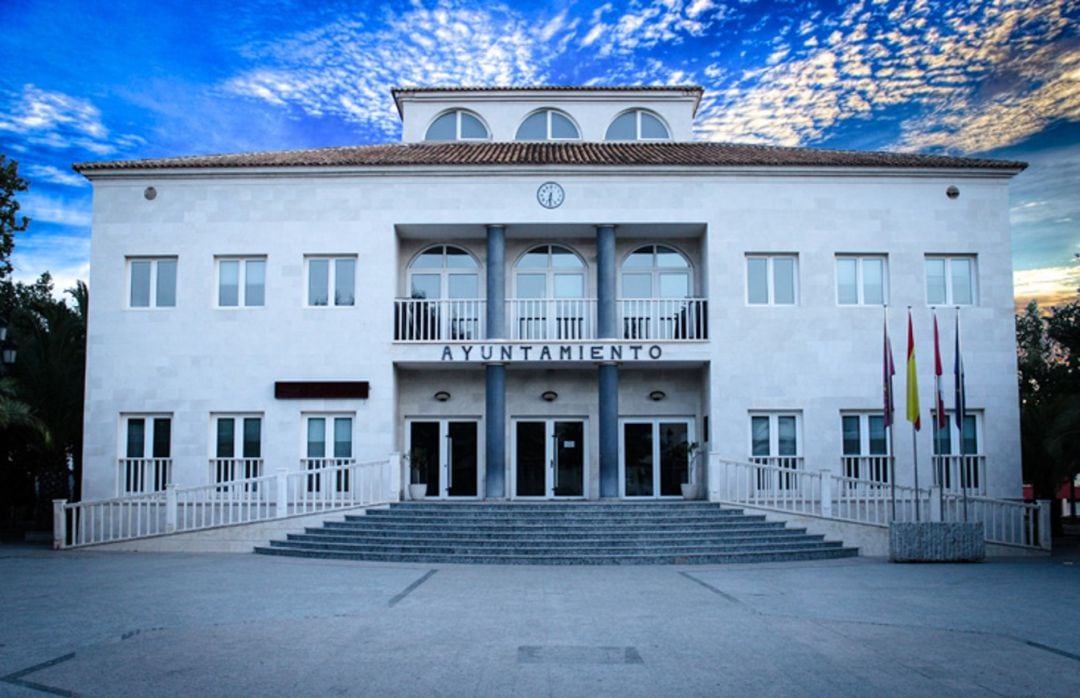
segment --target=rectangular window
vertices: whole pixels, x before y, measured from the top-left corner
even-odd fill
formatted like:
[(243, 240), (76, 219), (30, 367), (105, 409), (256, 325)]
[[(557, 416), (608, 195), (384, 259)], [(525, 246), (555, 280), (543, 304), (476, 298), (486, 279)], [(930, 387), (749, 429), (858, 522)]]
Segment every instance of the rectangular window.
[(885, 256), (869, 256), (837, 255), (836, 260), (837, 292), (837, 302), (841, 305), (882, 305), (888, 302), (887, 273), (887, 262)]
[[(341, 415), (313, 415), (306, 417), (305, 446), (306, 458), (303, 465), (307, 470), (317, 471), (324, 468), (339, 468), (353, 464), (353, 417)], [(346, 469), (337, 469), (333, 478), (324, 477), (323, 473), (315, 472), (307, 476), (307, 488), (309, 492), (321, 492), (323, 487), (329, 487), (339, 492), (350, 491), (350, 471)], [(332, 455), (327, 454), (330, 446)]]
[(128, 258), (129, 289), (129, 307), (134, 308), (165, 307), (176, 307), (177, 258)]
[(217, 302), (219, 307), (259, 307), (265, 304), (265, 282), (266, 262), (265, 258), (218, 258), (218, 298)]
[(750, 413), (751, 453), (750, 462), (766, 466), (757, 473), (757, 488), (762, 489), (790, 489), (798, 486), (795, 477), (783, 471), (802, 468), (801, 443), (801, 416), (797, 413), (781, 413)]
[(122, 417), (123, 429), (123, 446), (124, 457), (120, 459), (119, 494), (131, 494), (165, 490), (166, 485), (171, 481), (171, 417), (158, 415), (129, 415)]
[(213, 481), (219, 483), (243, 479), (256, 478), (262, 476), (261, 443), (261, 415), (219, 415), (213, 417), (215, 436), (215, 446), (211, 466)]
[(889, 481), (890, 463), (884, 415), (877, 413), (846, 413), (841, 415), (842, 425), (842, 460), (844, 476), (852, 478), (871, 480), (884, 483)]
[[(983, 416), (981, 411), (966, 410), (964, 415), (963, 434), (963, 450), (960, 456), (961, 435), (952, 410), (946, 410), (947, 424), (943, 427), (934, 429), (933, 452), (935, 456), (935, 481), (941, 481), (946, 490), (957, 491), (964, 486), (979, 493), (985, 492), (984, 467), (985, 456), (982, 452), (983, 439), (982, 432)], [(933, 426), (936, 426), (936, 419), (932, 410)]]
[(925, 261), (926, 286), (927, 304), (932, 306), (949, 305), (975, 305), (977, 301), (977, 275), (976, 258), (972, 256), (947, 256), (927, 255)]
[(794, 305), (797, 301), (797, 257), (793, 255), (747, 255), (747, 303), (757, 305)]
[(308, 281), (307, 304), (311, 306), (353, 306), (355, 302), (355, 289), (356, 257), (309, 257), (307, 261)]

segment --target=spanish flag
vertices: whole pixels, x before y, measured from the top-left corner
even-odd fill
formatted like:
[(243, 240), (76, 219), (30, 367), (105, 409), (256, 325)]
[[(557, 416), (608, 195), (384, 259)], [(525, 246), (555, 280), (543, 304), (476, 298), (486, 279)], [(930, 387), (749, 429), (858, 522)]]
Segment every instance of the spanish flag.
[(907, 370), (907, 420), (914, 424), (914, 428), (917, 432), (921, 427), (915, 355), (915, 347), (913, 333), (913, 327), (910, 308), (908, 318)]

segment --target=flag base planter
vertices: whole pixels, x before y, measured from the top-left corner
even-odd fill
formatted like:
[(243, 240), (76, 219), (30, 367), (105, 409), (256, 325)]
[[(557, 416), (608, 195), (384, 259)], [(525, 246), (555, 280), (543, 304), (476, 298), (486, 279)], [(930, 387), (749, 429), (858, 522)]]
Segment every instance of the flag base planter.
[(983, 524), (979, 522), (971, 523), (922, 522), (918, 523), (891, 523), (890, 528), (890, 562), (975, 562), (983, 560), (986, 554)]

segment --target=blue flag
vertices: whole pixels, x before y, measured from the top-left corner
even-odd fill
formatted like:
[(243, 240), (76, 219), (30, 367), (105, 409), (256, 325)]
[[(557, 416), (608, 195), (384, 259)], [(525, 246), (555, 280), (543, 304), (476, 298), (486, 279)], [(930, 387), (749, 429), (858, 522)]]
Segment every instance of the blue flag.
[(955, 351), (954, 371), (955, 399), (955, 421), (958, 429), (962, 429), (966, 405), (966, 392), (964, 382), (965, 377), (960, 347), (959, 313), (957, 313), (956, 322)]

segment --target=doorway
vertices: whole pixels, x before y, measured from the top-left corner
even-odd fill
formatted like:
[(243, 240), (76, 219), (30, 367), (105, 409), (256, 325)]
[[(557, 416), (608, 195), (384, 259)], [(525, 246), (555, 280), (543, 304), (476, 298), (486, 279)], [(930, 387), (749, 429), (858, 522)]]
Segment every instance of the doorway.
[(410, 483), (418, 476), (427, 484), (426, 497), (439, 499), (454, 498), (478, 498), (480, 473), (479, 462), (479, 424), (478, 420), (456, 419), (423, 420), (416, 419), (408, 421), (406, 452), (409, 458)]
[(586, 427), (584, 419), (515, 419), (513, 433), (514, 439), (513, 498), (557, 499), (562, 498), (585, 498)]
[(692, 456), (693, 420), (689, 418), (660, 418), (656, 419), (624, 419), (620, 431), (620, 450), (623, 466), (620, 472), (620, 488), (624, 498), (640, 498), (681, 497), (681, 484), (689, 481), (689, 471)]

